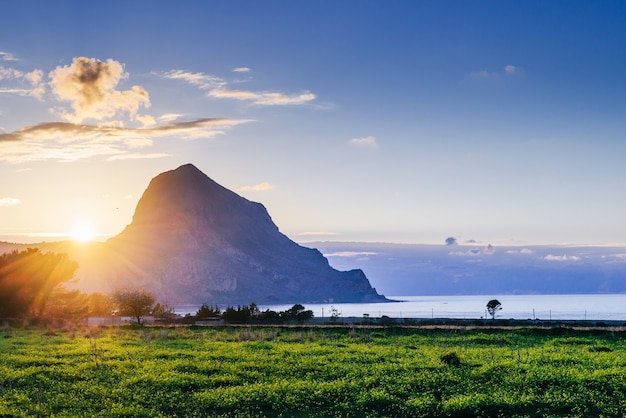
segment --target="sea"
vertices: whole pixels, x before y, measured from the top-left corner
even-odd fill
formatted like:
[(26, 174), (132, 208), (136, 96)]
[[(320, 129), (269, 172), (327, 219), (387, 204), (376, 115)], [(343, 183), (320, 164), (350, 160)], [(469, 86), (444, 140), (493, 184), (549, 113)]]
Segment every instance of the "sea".
[[(490, 318), (485, 305), (491, 300), (496, 298), (501, 304), (501, 310), (496, 314), (496, 319), (539, 320), (582, 320), (605, 321), (626, 321), (626, 294), (580, 294), (564, 295), (469, 295), (447, 296), (388, 296), (388, 298), (397, 302), (373, 303), (339, 303), (305, 304), (305, 308), (312, 310), (316, 318), (330, 318), (332, 309), (342, 318), (368, 316), (373, 319), (385, 316), (392, 318), (440, 319), (444, 318), (457, 319), (473, 319)], [(259, 305), (259, 310), (285, 311), (294, 305)]]

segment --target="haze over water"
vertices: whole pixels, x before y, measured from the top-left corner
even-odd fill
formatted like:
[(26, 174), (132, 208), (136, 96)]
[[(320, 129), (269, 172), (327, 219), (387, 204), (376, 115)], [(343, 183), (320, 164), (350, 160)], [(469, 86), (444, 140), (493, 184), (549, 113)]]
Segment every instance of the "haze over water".
[[(384, 315), (394, 318), (442, 318), (475, 319), (490, 317), (486, 311), (486, 304), (491, 299), (498, 299), (502, 304), (502, 309), (495, 318), (526, 320), (524, 319), (555, 320), (626, 320), (626, 295), (619, 294), (593, 295), (474, 295), (452, 296), (389, 296), (390, 299), (401, 301), (388, 303), (324, 304), (307, 304), (305, 308), (313, 310), (315, 317), (330, 317), (331, 308), (336, 308), (343, 317), (363, 317), (363, 314), (369, 314), (371, 318), (378, 318)], [(268, 309), (278, 311), (289, 309), (291, 305), (264, 305), (258, 307), (262, 310)]]

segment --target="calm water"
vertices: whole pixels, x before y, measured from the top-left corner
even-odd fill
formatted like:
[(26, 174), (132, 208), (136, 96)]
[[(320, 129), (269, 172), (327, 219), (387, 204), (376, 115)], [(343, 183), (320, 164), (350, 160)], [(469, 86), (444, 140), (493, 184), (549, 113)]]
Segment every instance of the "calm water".
[[(330, 317), (332, 307), (336, 308), (342, 317), (362, 317), (365, 313), (374, 318), (384, 315), (395, 318), (453, 318), (476, 319), (487, 316), (486, 305), (490, 299), (498, 299), (502, 305), (502, 310), (498, 313), (497, 318), (512, 319), (571, 320), (626, 320), (626, 294), (604, 294), (602, 295), (526, 295), (456, 296), (389, 296), (390, 299), (403, 301), (392, 303), (323, 304), (307, 304), (304, 308), (313, 310), (315, 317)], [(269, 309), (279, 311), (288, 309), (293, 305), (259, 305), (260, 310)]]

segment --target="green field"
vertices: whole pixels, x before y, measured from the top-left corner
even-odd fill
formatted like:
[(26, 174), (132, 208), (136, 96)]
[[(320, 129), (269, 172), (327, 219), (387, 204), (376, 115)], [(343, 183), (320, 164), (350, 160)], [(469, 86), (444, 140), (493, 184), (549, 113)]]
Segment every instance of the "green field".
[(617, 330), (527, 329), (457, 329), (324, 327), (213, 327), (137, 328), (125, 327), (56, 331), (7, 328), (0, 331), (0, 417), (134, 416), (139, 417), (177, 416), (182, 417), (350, 417), (572, 416), (617, 417), (626, 415), (626, 333)]

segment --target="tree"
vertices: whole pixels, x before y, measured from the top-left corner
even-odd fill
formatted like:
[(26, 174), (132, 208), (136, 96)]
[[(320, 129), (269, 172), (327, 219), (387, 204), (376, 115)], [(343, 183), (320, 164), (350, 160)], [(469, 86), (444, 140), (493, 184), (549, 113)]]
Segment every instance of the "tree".
[(305, 310), (304, 306), (300, 304), (295, 304), (289, 309), (285, 311), (280, 313), (281, 315), (286, 321), (293, 320), (300, 322), (304, 322), (306, 320), (310, 319), (314, 316), (313, 311), (309, 310)]
[(251, 314), (251, 310), (249, 306), (244, 305), (243, 307), (239, 305), (236, 310), (234, 307), (230, 306), (223, 312), (222, 317), (226, 323), (245, 323), (250, 321)]
[(486, 306), (488, 311), (492, 318), (493, 319), (495, 319), (495, 316), (498, 311), (502, 309), (501, 303), (496, 299), (493, 299), (488, 302)]
[(260, 322), (273, 324), (280, 323), (282, 320), (279, 313), (275, 311), (268, 309), (264, 311), (259, 313), (258, 317), (257, 317)]
[(22, 251), (17, 250), (0, 255), (0, 317), (29, 315), (27, 314), (41, 315), (52, 292), (61, 284), (70, 281), (74, 276), (79, 265), (63, 253), (42, 253), (38, 248), (29, 248)]
[(172, 307), (166, 302), (162, 303), (157, 303), (152, 310), (152, 314), (154, 318), (167, 323), (172, 323), (177, 316), (175, 312), (173, 307)]
[(44, 311), (41, 313), (48, 319), (54, 319), (68, 321), (75, 323), (88, 316), (89, 308), (89, 296), (77, 289), (68, 290), (65, 286), (61, 285), (56, 287), (50, 295)]
[(219, 317), (221, 315), (221, 311), (219, 307), (220, 306), (211, 307), (209, 306), (205, 303), (203, 303), (196, 313), (195, 316), (196, 319), (211, 318)]
[(121, 315), (126, 315), (134, 317), (137, 321), (138, 324), (141, 324), (141, 317), (148, 315), (152, 312), (152, 308), (155, 302), (155, 299), (152, 293), (146, 289), (134, 287), (125, 287), (114, 292), (113, 299), (118, 305), (119, 309)]
[(330, 311), (330, 320), (333, 324), (337, 323), (340, 315), (339, 310), (333, 306), (331, 306)]
[(88, 300), (88, 316), (95, 317), (107, 317), (113, 314), (113, 312), (116, 308), (115, 301), (109, 296), (98, 292), (94, 292), (89, 295)]

